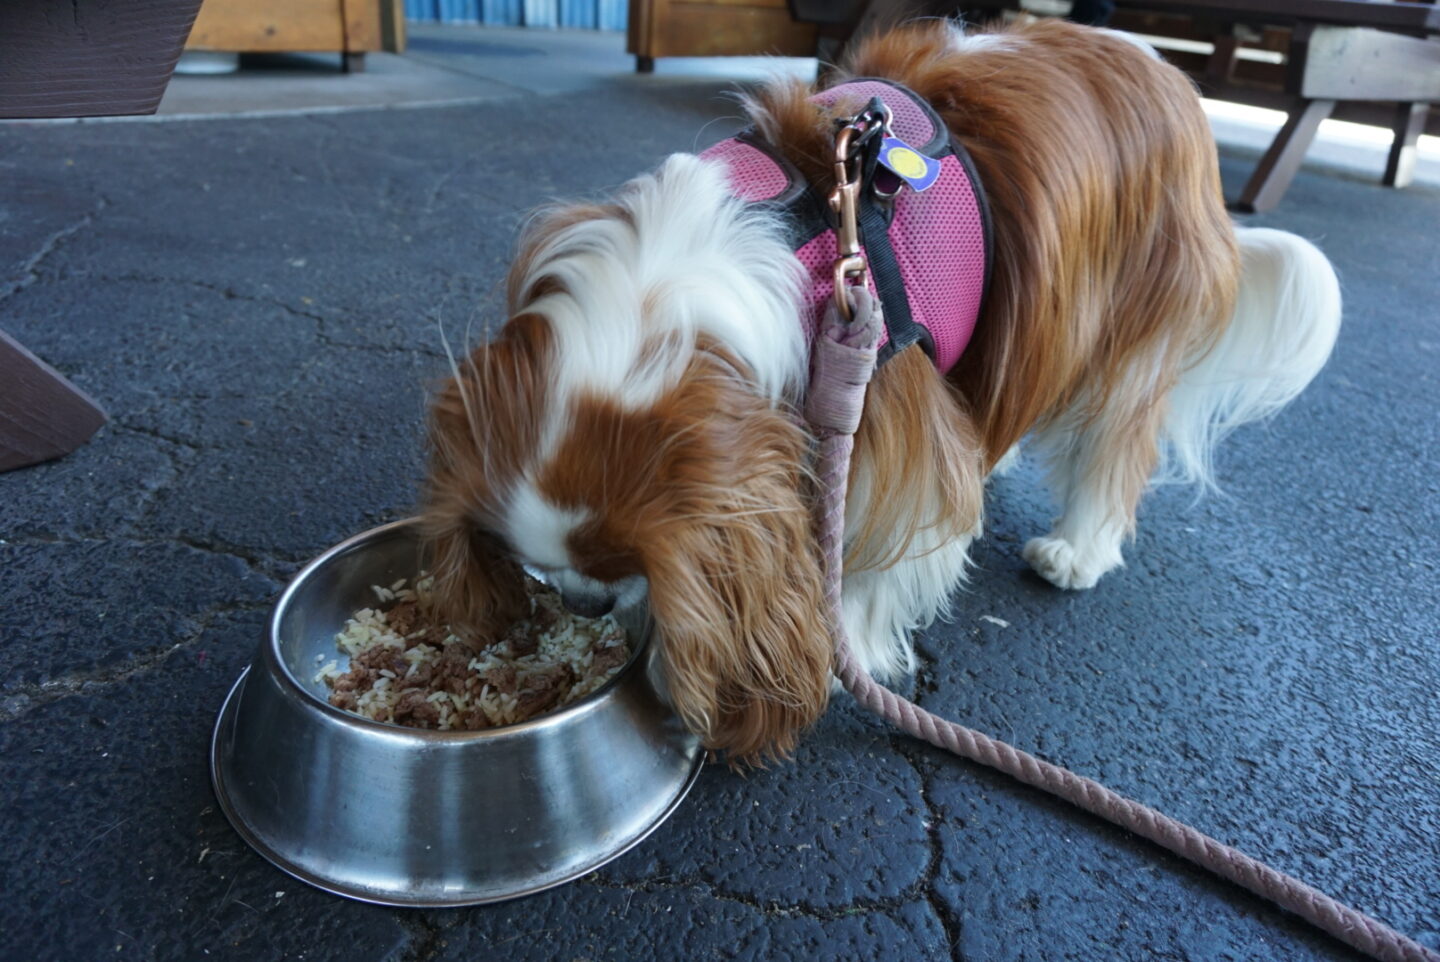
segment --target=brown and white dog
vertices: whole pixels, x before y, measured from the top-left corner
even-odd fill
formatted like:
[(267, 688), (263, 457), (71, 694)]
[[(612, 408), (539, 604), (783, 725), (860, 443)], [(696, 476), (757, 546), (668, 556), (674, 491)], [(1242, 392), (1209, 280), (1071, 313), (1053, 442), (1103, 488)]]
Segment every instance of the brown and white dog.
[[(1208, 484), (1211, 445), (1234, 426), (1270, 414), (1296, 395), (1324, 365), (1339, 329), (1340, 289), (1327, 259), (1306, 241), (1281, 231), (1236, 229), (1223, 208), (1215, 146), (1192, 84), (1145, 46), (1116, 33), (1047, 21), (973, 34), (939, 22), (906, 28), (860, 45), (845, 71), (897, 81), (929, 101), (970, 154), (990, 203), (994, 238), (992, 286), (967, 351), (946, 375), (919, 350), (903, 350), (876, 373), (857, 438), (846, 524), (844, 621), (862, 664), (883, 681), (914, 668), (910, 633), (941, 615), (965, 574), (968, 546), (981, 530), (984, 480), (1024, 436), (1047, 458), (1061, 514), (1050, 533), (1029, 542), (1023, 554), (1037, 572), (1061, 588), (1084, 589), (1120, 563), (1142, 493), (1157, 474)], [(800, 319), (800, 268), (777, 215), (733, 199), (717, 164), (677, 154), (603, 204), (553, 208), (527, 230), (508, 280), (509, 319), (496, 338), (459, 365), (434, 404), (425, 524), (440, 596), (452, 621), (482, 632), (503, 627), (524, 604), (517, 560), (549, 572), (578, 611), (648, 598), (658, 629), (651, 670), (683, 720), (711, 746), (745, 762), (787, 753), (827, 705), (832, 647), (812, 526), (811, 440), (794, 418), (808, 374), (808, 347)], [(753, 123), (820, 191), (828, 190), (834, 128), (804, 85), (777, 83), (747, 99)]]

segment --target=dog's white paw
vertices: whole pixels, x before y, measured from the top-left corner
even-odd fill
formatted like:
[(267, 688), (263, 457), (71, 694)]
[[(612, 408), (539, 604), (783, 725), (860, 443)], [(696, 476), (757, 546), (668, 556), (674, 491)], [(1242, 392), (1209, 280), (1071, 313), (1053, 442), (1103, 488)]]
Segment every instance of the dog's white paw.
[(1093, 587), (1102, 575), (1120, 561), (1088, 556), (1063, 538), (1052, 536), (1032, 538), (1024, 547), (1023, 556), (1036, 572), (1057, 587), (1069, 590), (1081, 590)]

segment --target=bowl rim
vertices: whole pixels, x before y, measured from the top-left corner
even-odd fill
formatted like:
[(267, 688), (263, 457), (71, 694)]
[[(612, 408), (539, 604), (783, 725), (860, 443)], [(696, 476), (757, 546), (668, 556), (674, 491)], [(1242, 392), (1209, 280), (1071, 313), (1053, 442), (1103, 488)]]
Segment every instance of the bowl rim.
[(478, 730), (447, 730), (415, 728), (379, 721), (338, 708), (315, 694), (305, 682), (295, 676), (281, 654), (280, 621), (296, 594), (310, 577), (334, 559), (363, 545), (403, 530), (418, 528), (421, 520), (418, 516), (409, 516), (359, 532), (333, 545), (313, 558), (291, 578), (274, 604), (266, 624), (266, 635), (262, 650), (266, 671), (288, 691), (336, 722), (376, 730), (395, 737), (412, 738), (425, 743), (459, 743), (510, 737), (563, 723), (577, 716), (589, 713), (614, 690), (623, 678), (632, 672), (648, 650), (653, 632), (647, 631), (624, 664), (605, 684), (574, 702), (524, 721)]

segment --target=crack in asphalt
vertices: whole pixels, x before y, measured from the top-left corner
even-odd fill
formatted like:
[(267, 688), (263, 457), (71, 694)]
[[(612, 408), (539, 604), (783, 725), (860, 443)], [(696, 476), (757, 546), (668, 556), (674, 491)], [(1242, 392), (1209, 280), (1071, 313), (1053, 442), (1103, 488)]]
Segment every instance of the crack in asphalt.
[(135, 434), (166, 442), (172, 445), (198, 453), (205, 451), (209, 446), (189, 439), (174, 435), (149, 427), (135, 424), (127, 419), (112, 418), (111, 427), (122, 432)]
[(283, 583), (284, 579), (272, 576), (270, 568), (281, 568), (301, 563), (299, 559), (292, 559), (267, 555), (241, 546), (218, 540), (206, 540), (182, 534), (154, 537), (72, 537), (42, 530), (19, 537), (0, 538), (0, 546), (32, 547), (41, 546), (73, 546), (103, 544), (122, 544), (134, 547), (154, 547), (168, 545), (179, 545), (209, 554), (235, 559), (244, 563), (248, 569), (272, 582)]
[[(169, 461), (173, 476), (167, 482), (156, 485), (136, 506), (135, 516), (112, 538), (87, 537), (82, 534), (77, 537), (69, 537), (53, 531), (30, 532), (20, 538), (2, 539), (0, 543), (21, 544), (26, 542), (50, 544), (75, 544), (104, 541), (119, 541), (142, 546), (172, 543), (181, 545), (210, 554), (232, 557), (242, 561), (254, 572), (283, 585), (308, 559), (309, 555), (272, 554), (218, 538), (200, 538), (184, 534), (153, 536), (144, 531), (146, 524), (154, 519), (155, 510), (163, 493), (181, 480), (186, 470), (194, 466), (194, 460), (173, 457), (167, 452), (161, 452)], [(223, 445), (208, 445), (145, 426), (133, 424), (123, 420), (112, 420), (109, 429), (162, 441), (198, 455), (210, 450), (222, 449)]]
[[(944, 930), (950, 957), (958, 959), (959, 921), (950, 910), (934, 897), (932, 883), (943, 857), (938, 831), (939, 821), (922, 786), (921, 797), (927, 812), (927, 834), (930, 844), (930, 856), (926, 868), (917, 880), (894, 895), (872, 898), (856, 898), (840, 906), (822, 907), (800, 902), (781, 902), (727, 889), (696, 875), (673, 873), (637, 882), (626, 882), (608, 878), (599, 869), (576, 882), (600, 888), (636, 892), (653, 892), (691, 889), (700, 890), (715, 899), (745, 906), (767, 917), (804, 918), (822, 922), (833, 921), (861, 914), (888, 913), (898, 911), (918, 900), (928, 901)], [(892, 744), (897, 754), (917, 769), (925, 786), (925, 771), (919, 763), (905, 754), (898, 745)]]
[[(781, 902), (729, 890), (694, 874), (671, 874), (636, 882), (626, 882), (608, 878), (600, 870), (578, 880), (577, 884), (612, 890), (646, 893), (697, 889), (714, 899), (748, 907), (766, 917), (803, 918), (821, 922), (830, 922), (860, 914), (893, 913), (921, 901), (925, 902), (941, 927), (945, 943), (945, 956), (955, 962), (965, 962), (960, 944), (963, 934), (963, 920), (938, 892), (935, 884), (945, 860), (941, 830), (945, 822), (930, 797), (933, 767), (924, 761), (922, 745), (897, 732), (889, 740), (894, 755), (914, 769), (920, 782), (918, 794), (925, 813), (926, 836), (929, 853), (927, 863), (917, 880), (894, 895), (877, 898), (858, 898), (839, 906), (822, 907), (800, 902)], [(936, 686), (923, 665), (915, 677), (916, 693), (933, 691)]]
[(940, 923), (945, 936), (948, 956), (955, 962), (964, 962), (964, 956), (959, 944), (963, 936), (963, 921), (953, 908), (937, 890), (935, 884), (945, 860), (940, 828), (944, 821), (930, 797), (933, 768), (925, 763), (918, 752), (918, 745), (910, 741), (908, 736), (896, 735), (892, 741), (892, 748), (915, 770), (920, 781), (919, 794), (926, 811), (926, 835), (930, 850), (928, 862), (923, 872), (920, 887), (927, 902)]
[(220, 295), (223, 299), (255, 304), (280, 310), (294, 317), (310, 321), (317, 341), (328, 347), (387, 355), (410, 355), (419, 354), (439, 359), (447, 357), (444, 352), (431, 347), (402, 345), (392, 346), (347, 340), (337, 336), (330, 324), (334, 319), (310, 310), (306, 310), (284, 300), (241, 292), (230, 285), (213, 283), (191, 278), (130, 272), (116, 275), (94, 275), (74, 273), (59, 276), (59, 280), (83, 278), (91, 282), (119, 283), (173, 284), (193, 287)]
[(270, 607), (270, 601), (223, 602), (212, 606), (196, 616), (197, 626), (188, 636), (162, 649), (127, 661), (123, 664), (75, 672), (35, 684), (19, 685), (0, 695), (0, 723), (8, 723), (41, 707), (91, 689), (105, 689), (129, 681), (158, 667), (172, 655), (193, 645), (207, 633), (221, 616), (237, 612), (261, 610)]
[(279, 586), (288, 581), (294, 567), (304, 563), (308, 559), (301, 557), (288, 557), (265, 554), (240, 545), (218, 539), (202, 539), (180, 534), (154, 540), (160, 542), (180, 544), (202, 552), (241, 560), (253, 571)]
[(48, 235), (42, 243), (39, 249), (21, 266), (19, 279), (11, 282), (0, 288), (0, 303), (33, 284), (38, 278), (40, 265), (68, 239), (91, 225), (96, 215), (110, 204), (105, 198), (101, 196), (94, 211), (85, 215), (79, 220)]
[(181, 478), (184, 468), (188, 467), (184, 459), (178, 457), (163, 448), (157, 448), (158, 452), (165, 461), (168, 472), (168, 477), (157, 481), (152, 485), (147, 486), (142, 497), (135, 505), (132, 520), (122, 523), (120, 534), (138, 534), (137, 527), (140, 521), (150, 513), (153, 507), (159, 500), (161, 495)]
[[(919, 795), (926, 812), (925, 824), (930, 856), (921, 879), (923, 894), (944, 932), (949, 958), (954, 962), (965, 962), (960, 945), (963, 934), (963, 920), (937, 889), (935, 884), (945, 860), (941, 830), (944, 820), (931, 798), (932, 783), (935, 775), (933, 766), (926, 763), (921, 753), (922, 743), (903, 733), (896, 732), (891, 735), (891, 748), (913, 768), (919, 780)], [(922, 696), (939, 690), (933, 675), (934, 655), (920, 648), (917, 637), (914, 642), (922, 655), (915, 674), (913, 700), (918, 701)]]
[[(7, 537), (0, 531), (0, 545), (52, 545), (121, 542), (143, 547), (164, 544), (180, 544), (206, 553), (231, 557), (241, 560), (256, 573), (283, 584), (311, 557), (310, 553), (293, 554), (267, 552), (212, 536), (207, 538), (181, 533), (153, 535), (146, 532), (146, 525), (154, 521), (155, 510), (163, 493), (181, 481), (185, 472), (196, 464), (191, 457), (174, 457), (171, 452), (160, 451), (168, 461), (174, 477), (157, 485), (135, 506), (135, 517), (111, 537), (90, 536), (83, 532), (68, 533), (46, 528), (26, 529), (22, 535)], [(196, 455), (226, 449), (225, 444), (209, 444), (122, 419), (112, 419), (104, 429), (144, 437), (160, 441)]]
[(322, 325), (325, 319), (322, 315), (296, 307), (282, 300), (240, 292), (232, 285), (215, 283), (191, 278), (142, 273), (133, 271), (120, 274), (92, 274), (81, 272), (73, 272), (58, 276), (58, 280), (81, 279), (91, 282), (165, 284), (189, 286), (215, 293), (227, 300), (234, 300), (277, 308), (295, 316), (305, 318)]
[(767, 917), (804, 918), (822, 922), (833, 921), (861, 914), (876, 914), (900, 909), (914, 902), (921, 894), (921, 883), (913, 884), (895, 895), (869, 899), (858, 899), (841, 906), (826, 908), (799, 903), (782, 903), (773, 899), (763, 899), (725, 889), (697, 876), (672, 874), (638, 882), (624, 882), (605, 878), (598, 872), (577, 880), (574, 884), (609, 890), (644, 893), (686, 890), (698, 890), (717, 900), (745, 906)]
[[(255, 304), (280, 310), (291, 316), (312, 322), (315, 339), (325, 347), (384, 355), (413, 356), (417, 354), (444, 361), (448, 357), (442, 349), (420, 345), (388, 345), (349, 340), (335, 333), (329, 318), (322, 314), (300, 308), (284, 300), (240, 292), (230, 285), (217, 284), (191, 278), (157, 275), (134, 272), (113, 275), (72, 272), (54, 275), (58, 282), (72, 279), (106, 283), (172, 284), (192, 287), (220, 295), (223, 299)], [(77, 222), (50, 235), (37, 253), (30, 258), (22, 268), (22, 279), (0, 288), (0, 303), (39, 280), (36, 269), (41, 262), (58, 248), (63, 240), (85, 228), (93, 222), (93, 213)], [(189, 442), (169, 437), (173, 443), (196, 447)]]
[[(162, 447), (152, 449), (169, 477), (161, 478), (149, 472), (136, 485), (142, 490), (142, 497), (131, 506), (115, 516), (120, 526), (111, 534), (123, 540), (144, 540), (144, 534), (137, 529), (138, 524), (161, 494), (176, 482), (187, 463), (172, 452)], [(11, 536), (0, 530), (0, 543), (18, 544), (27, 539), (40, 543), (54, 544), (69, 540), (113, 540), (102, 536), (92, 529), (81, 527), (69, 527), (67, 535), (43, 526), (34, 526), (28, 519), (20, 522), (17, 535)], [(92, 444), (106, 434), (128, 434), (141, 435), (179, 445), (179, 441), (155, 433), (133, 428), (113, 418), (101, 428)], [(128, 512), (130, 516), (127, 520), (123, 515)]]

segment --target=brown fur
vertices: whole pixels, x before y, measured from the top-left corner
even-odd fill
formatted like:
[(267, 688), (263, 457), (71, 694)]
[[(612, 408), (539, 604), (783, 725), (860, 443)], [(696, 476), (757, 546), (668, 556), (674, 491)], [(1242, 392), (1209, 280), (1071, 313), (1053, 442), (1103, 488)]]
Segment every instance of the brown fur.
[(938, 375), (928, 357), (920, 350), (907, 350), (881, 368), (866, 395), (865, 412), (856, 435), (856, 456), (852, 462), (852, 485), (861, 471), (866, 475), (864, 487), (871, 495), (860, 509), (849, 512), (855, 523), (847, 526), (846, 571), (889, 568), (907, 554), (917, 533), (936, 527), (947, 541), (976, 531), (982, 516), (984, 471), (979, 439), (962, 397)]
[(805, 437), (793, 423), (755, 396), (728, 358), (702, 349), (678, 384), (648, 410), (628, 413), (597, 397), (579, 401), (568, 436), (540, 479), (542, 493), (560, 507), (589, 508), (596, 519), (573, 533), (569, 546), (578, 571), (604, 581), (644, 572), (664, 656), (664, 677), (671, 701), (689, 727), (735, 760), (756, 761), (790, 752), (800, 731), (822, 715), (827, 702), (830, 653), (808, 505), (802, 498)]
[[(680, 382), (646, 411), (625, 411), (600, 398), (579, 398), (569, 420), (569, 431), (538, 479), (541, 492), (558, 507), (589, 509), (595, 520), (572, 533), (569, 546), (577, 571), (605, 582), (644, 573), (664, 655), (664, 680), (672, 703), (689, 728), (736, 763), (756, 764), (791, 752), (801, 732), (822, 715), (828, 702), (830, 646), (805, 484), (806, 436), (791, 420), (754, 395), (735, 361), (714, 345), (704, 344)], [(518, 617), (524, 599), (519, 568), (504, 556), (493, 530), (508, 481), (518, 474), (535, 430), (534, 407), (543, 392), (547, 331), (544, 321), (525, 314), (508, 324), (498, 341), (478, 349), (437, 399), (431, 419), (434, 456), (425, 518), (428, 553), (443, 614), (484, 637)], [(507, 411), (505, 417), (467, 417), (462, 397), (478, 412)]]
[(543, 414), (552, 336), (545, 318), (523, 309), (560, 286), (554, 278), (543, 275), (526, 289), (521, 286), (546, 244), (560, 232), (587, 219), (626, 217), (619, 205), (590, 204), (553, 208), (540, 212), (530, 224), (507, 277), (506, 290), (511, 317), (495, 340), (478, 348), (458, 366), (432, 403), (428, 429), (431, 464), (424, 497), (422, 537), (425, 562), (434, 575), (440, 614), (456, 628), (482, 639), (502, 632), (523, 612), (526, 601), (522, 574), (495, 531), (510, 486), (524, 466)]
[[(475, 351), (437, 395), (430, 412), (431, 464), (425, 492), (422, 534), (426, 564), (436, 580), (435, 591), (444, 617), (457, 628), (481, 639), (497, 635), (523, 612), (526, 599), (520, 569), (509, 557), (495, 530), (497, 513), (538, 429), (549, 343), (547, 323), (537, 315), (523, 314), (511, 320), (497, 340)], [(498, 409), (508, 412), (503, 419), (489, 415)]]
[[(968, 149), (990, 200), (995, 228), (994, 281), (971, 343), (955, 370), (942, 377), (913, 349), (878, 371), (858, 435), (854, 473), (865, 496), (851, 505), (846, 570), (885, 569), (906, 556), (918, 534), (937, 529), (948, 539), (964, 538), (979, 526), (984, 475), (1024, 433), (1062, 422), (1085, 441), (1087, 476), (1104, 477), (1117, 518), (1130, 516), (1153, 466), (1165, 397), (1186, 362), (1219, 337), (1234, 301), (1239, 259), (1220, 195), (1214, 147), (1194, 93), (1183, 76), (1119, 38), (1048, 20), (1010, 29), (1029, 49), (984, 46), (957, 52), (949, 28), (935, 24), (906, 28), (861, 45), (845, 70), (899, 80), (929, 100)], [(702, 344), (680, 382), (647, 411), (625, 411), (600, 398), (579, 398), (567, 421), (569, 433), (538, 479), (543, 494), (556, 505), (587, 509), (594, 520), (572, 532), (568, 549), (578, 571), (606, 582), (640, 572), (648, 577), (669, 695), (689, 727), (739, 761), (786, 754), (826, 706), (831, 645), (811, 527), (804, 433), (752, 391), (740, 365), (716, 344)], [(492, 624), (513, 609), (519, 578), (492, 531), (500, 505), (533, 444), (545, 392), (550, 331), (526, 306), (559, 283), (543, 275), (525, 291), (521, 287), (549, 237), (587, 218), (625, 216), (617, 206), (580, 206), (550, 214), (532, 228), (510, 277), (511, 321), (498, 341), (477, 351), (436, 401), (426, 531), (448, 606), (463, 624)], [(816, 113), (805, 85), (779, 85), (749, 98), (757, 124), (823, 190), (830, 176), (830, 118)]]
[[(986, 46), (957, 52), (951, 27), (933, 22), (902, 28), (861, 43), (832, 82), (874, 75), (903, 83), (929, 101), (972, 156), (991, 206), (995, 239), (993, 283), (972, 340), (947, 380), (956, 392), (943, 413), (919, 418), (914, 412), (945, 394), (898, 360), (877, 372), (857, 442), (856, 465), (875, 474), (862, 537), (851, 537), (848, 553), (863, 568), (899, 556), (918, 524), (942, 524), (968, 532), (978, 520), (984, 474), (1024, 435), (1066, 414), (1089, 426), (1095, 469), (1119, 474), (1117, 512), (1130, 518), (1157, 460), (1156, 438), (1167, 394), (1185, 364), (1218, 338), (1233, 308), (1239, 270), (1238, 253), (1221, 194), (1214, 144), (1194, 89), (1183, 75), (1120, 38), (1059, 21), (1039, 20), (995, 32), (1025, 41), (1025, 49)], [(808, 104), (810, 89), (793, 83), (761, 91), (747, 101), (761, 129), (819, 186), (834, 182), (826, 152), (832, 118)], [(894, 527), (904, 506), (931, 503), (928, 492), (951, 507), (948, 519), (911, 518), (911, 526)], [(921, 452), (947, 452), (952, 464), (938, 471)], [(978, 439), (983, 467), (976, 469), (967, 445)], [(1132, 377), (1132, 364), (1154, 371), (1154, 377)]]

